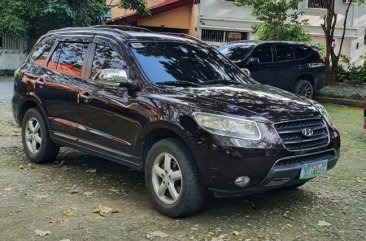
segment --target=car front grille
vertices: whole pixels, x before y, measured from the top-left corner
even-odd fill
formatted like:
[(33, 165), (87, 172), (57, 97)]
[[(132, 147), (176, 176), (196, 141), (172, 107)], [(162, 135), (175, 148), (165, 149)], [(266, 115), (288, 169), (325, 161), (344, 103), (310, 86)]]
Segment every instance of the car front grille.
[[(323, 119), (319, 118), (311, 119), (291, 121), (278, 123), (274, 125), (278, 133), (282, 140), (285, 147), (289, 150), (294, 151), (314, 149), (316, 148), (323, 147), (329, 144), (329, 134), (327, 126)], [(312, 131), (312, 135), (307, 136), (302, 132), (306, 129)]]
[(334, 159), (337, 158), (336, 152), (333, 150), (329, 150), (324, 152), (313, 154), (301, 156), (288, 157), (288, 158), (281, 159), (276, 162), (275, 166), (287, 166), (295, 164), (299, 164), (309, 162), (323, 161), (327, 160), (329, 161)]

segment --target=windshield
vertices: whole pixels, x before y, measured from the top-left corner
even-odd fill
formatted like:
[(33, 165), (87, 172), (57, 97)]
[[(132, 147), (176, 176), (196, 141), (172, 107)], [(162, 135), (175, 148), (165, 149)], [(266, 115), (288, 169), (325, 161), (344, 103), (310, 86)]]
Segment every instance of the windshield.
[(235, 43), (237, 44), (232, 44), (227, 46), (223, 46), (217, 49), (221, 52), (221, 53), (227, 57), (232, 61), (235, 63), (238, 62), (243, 61), (245, 58), (251, 51), (255, 46), (251, 44), (245, 44), (245, 45), (241, 43)]
[(135, 42), (131, 43), (133, 54), (150, 82), (154, 84), (185, 84), (194, 83), (191, 85), (199, 85), (223, 83), (232, 84), (249, 84), (254, 83), (228, 60), (210, 47), (202, 46), (196, 43), (186, 42), (188, 43), (176, 42)]

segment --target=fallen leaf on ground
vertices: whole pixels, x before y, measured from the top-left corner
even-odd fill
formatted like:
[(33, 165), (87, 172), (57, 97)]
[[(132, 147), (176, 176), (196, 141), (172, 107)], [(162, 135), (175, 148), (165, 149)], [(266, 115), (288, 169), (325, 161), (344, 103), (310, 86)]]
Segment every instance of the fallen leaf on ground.
[(4, 191), (11, 191), (11, 188), (4, 188)]
[(108, 190), (112, 192), (119, 193), (119, 191), (117, 189), (112, 188), (108, 189)]
[(324, 221), (319, 220), (318, 222), (318, 226), (331, 226), (331, 223)]
[(24, 169), (24, 166), (21, 164), (19, 167), (19, 169)]
[(113, 213), (119, 213), (120, 211), (120, 210), (100, 205), (99, 206), (92, 209), (92, 213), (97, 213), (104, 217), (108, 215), (106, 214)]
[(49, 221), (49, 223), (61, 223), (62, 222), (62, 218), (60, 217), (48, 217)]
[(47, 230), (48, 231), (37, 230), (39, 229), (35, 230), (35, 232), (38, 236), (43, 237), (47, 235), (50, 235), (51, 233), (51, 231)]
[(170, 235), (167, 235), (167, 234), (160, 231), (156, 231), (152, 232), (146, 235), (147, 240), (148, 239), (151, 239), (155, 237), (158, 237), (162, 239), (167, 237)]
[(74, 214), (72, 209), (69, 209), (63, 212), (64, 217), (65, 216), (70, 217), (74, 215)]
[(89, 169), (85, 171), (88, 173), (96, 173), (97, 169)]
[(62, 241), (70, 241), (70, 239), (61, 239), (63, 240), (59, 240)]
[(79, 193), (79, 191), (77, 190), (72, 190), (68, 193), (73, 194)]
[(233, 231), (233, 233), (236, 237), (237, 236), (241, 233), (237, 231)]
[(226, 234), (222, 234), (220, 235), (216, 238), (217, 237), (212, 238), (212, 240), (210, 241), (223, 241), (227, 240), (227, 235)]
[(93, 192), (85, 192), (82, 194), (86, 196), (89, 197), (95, 193)]

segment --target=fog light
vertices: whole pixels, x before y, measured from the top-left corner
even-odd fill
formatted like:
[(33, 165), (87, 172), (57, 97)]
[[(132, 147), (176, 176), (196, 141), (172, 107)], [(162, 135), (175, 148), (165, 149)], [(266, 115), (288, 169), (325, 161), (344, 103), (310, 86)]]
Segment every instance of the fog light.
[(239, 176), (241, 177), (237, 177), (234, 182), (236, 186), (241, 187), (243, 187), (249, 184), (250, 180), (251, 179), (247, 176)]

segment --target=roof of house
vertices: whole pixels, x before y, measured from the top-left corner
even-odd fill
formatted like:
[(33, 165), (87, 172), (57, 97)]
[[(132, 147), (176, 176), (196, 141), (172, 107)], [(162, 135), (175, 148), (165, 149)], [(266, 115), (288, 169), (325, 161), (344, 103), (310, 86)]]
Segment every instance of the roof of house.
[[(153, 16), (163, 12), (183, 6), (189, 4), (193, 4), (194, 0), (148, 0), (147, 2), (147, 6), (149, 10), (151, 15), (149, 16)], [(130, 10), (123, 10), (122, 15), (108, 20), (107, 21), (108, 24), (112, 24), (117, 22), (121, 22), (127, 24), (133, 23), (142, 18), (146, 17), (148, 16), (143, 16), (134, 11)]]

